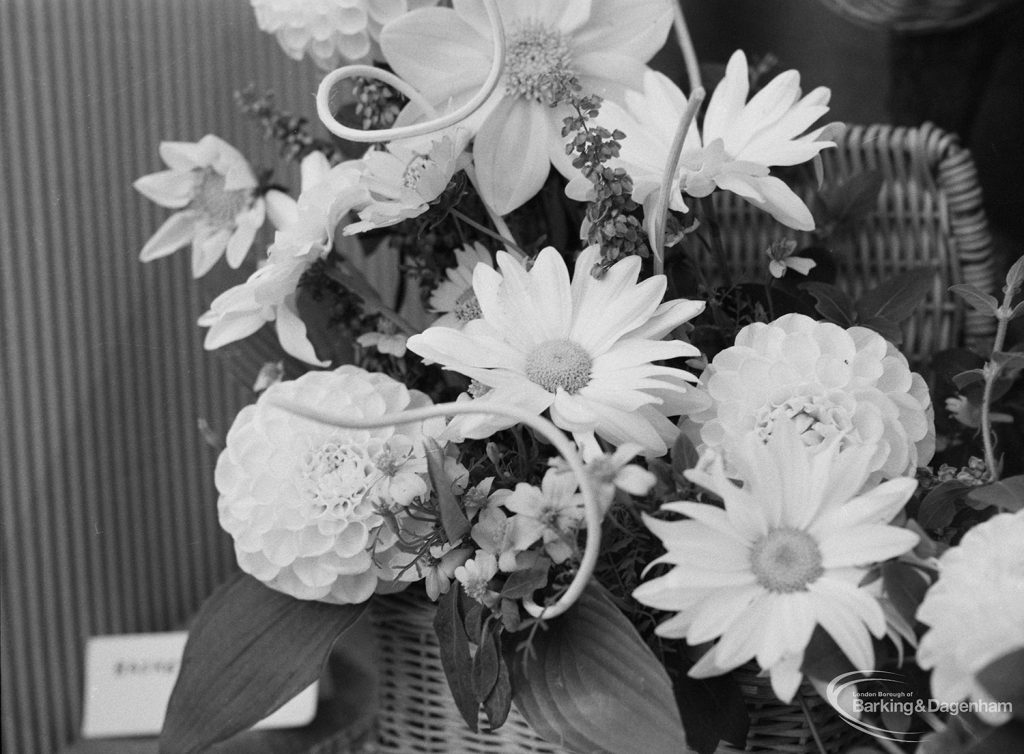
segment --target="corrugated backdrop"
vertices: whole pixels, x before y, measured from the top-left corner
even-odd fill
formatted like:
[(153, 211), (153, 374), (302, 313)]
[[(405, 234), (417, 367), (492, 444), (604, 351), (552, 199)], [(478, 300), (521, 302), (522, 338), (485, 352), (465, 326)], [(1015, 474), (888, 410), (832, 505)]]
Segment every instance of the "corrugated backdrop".
[(50, 754), (75, 737), (81, 720), (83, 639), (92, 634), (161, 630), (180, 626), (231, 565), (231, 553), (216, 524), (212, 471), (216, 453), (201, 441), (196, 422), (201, 416), (221, 432), (252, 393), (224, 369), (223, 360), (203, 352), (196, 320), (215, 285), (205, 293), (189, 278), (187, 251), (143, 267), (136, 252), (167, 215), (131, 190), (134, 178), (162, 167), (156, 151), (161, 139), (195, 140), (209, 131), (225, 137), (259, 165), (274, 166), (276, 149), (262, 141), (259, 127), (235, 114), (232, 92), (249, 82), (278, 91), (283, 106), (310, 113), (318, 74), (310, 65), (293, 63), (257, 28), (247, 0), (0, 0), (0, 426), (0, 513), (2, 517), (2, 749), (13, 754)]

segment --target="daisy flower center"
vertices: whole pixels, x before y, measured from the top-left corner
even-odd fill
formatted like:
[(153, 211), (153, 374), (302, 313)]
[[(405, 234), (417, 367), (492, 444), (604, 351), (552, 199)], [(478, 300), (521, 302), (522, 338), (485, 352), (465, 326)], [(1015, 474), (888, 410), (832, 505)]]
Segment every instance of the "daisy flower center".
[(854, 429), (848, 410), (821, 396), (797, 396), (777, 405), (769, 405), (758, 411), (755, 429), (763, 443), (771, 436), (776, 422), (780, 420), (792, 422), (796, 429), (802, 442), (807, 446), (816, 446), (839, 434), (846, 434)]
[(347, 519), (364, 500), (378, 472), (378, 467), (365, 448), (329, 441), (307, 455), (304, 459), (299, 487), (306, 493), (308, 505), (315, 516), (337, 519)]
[(483, 315), (476, 295), (472, 288), (469, 288), (456, 298), (454, 313), (459, 322), (465, 323), (479, 318)]
[(505, 65), (506, 94), (549, 104), (551, 84), (572, 77), (570, 49), (564, 36), (558, 32), (546, 28), (537, 21), (524, 23), (511, 33), (507, 39)]
[(226, 191), (224, 176), (210, 168), (194, 169), (195, 187), (189, 207), (202, 213), (212, 226), (221, 227), (230, 227), (235, 224), (237, 216), (249, 206), (251, 199), (251, 192), (246, 189)]
[(573, 341), (565, 339), (556, 339), (540, 344), (527, 355), (525, 365), (525, 373), (528, 379), (550, 392), (555, 393), (559, 387), (571, 394), (577, 393), (589, 383), (591, 377), (592, 359), (585, 349)]
[(780, 528), (770, 531), (755, 542), (750, 552), (750, 565), (758, 583), (769, 591), (777, 593), (789, 593), (804, 590), (824, 573), (821, 551), (816, 541), (804, 531), (790, 528)]
[(421, 155), (418, 155), (411, 160), (406, 167), (402, 177), (403, 187), (414, 190), (416, 189), (423, 174), (432, 162), (429, 158)]

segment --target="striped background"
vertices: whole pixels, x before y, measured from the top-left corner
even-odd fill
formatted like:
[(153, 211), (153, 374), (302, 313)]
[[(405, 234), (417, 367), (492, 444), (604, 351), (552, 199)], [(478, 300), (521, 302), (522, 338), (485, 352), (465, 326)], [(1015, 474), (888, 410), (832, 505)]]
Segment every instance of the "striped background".
[(256, 26), (247, 0), (0, 0), (0, 450), (0, 514), (2, 518), (2, 749), (13, 754), (50, 754), (75, 737), (81, 719), (83, 639), (92, 634), (158, 630), (179, 627), (230, 566), (231, 552), (216, 526), (212, 470), (216, 454), (202, 442), (196, 428), (200, 416), (221, 432), (251, 395), (244, 384), (228, 375), (220, 358), (203, 352), (195, 319), (212, 293), (228, 284), (224, 275), (204, 292), (189, 277), (187, 252), (143, 266), (136, 252), (167, 215), (131, 190), (134, 178), (162, 167), (155, 148), (161, 139), (194, 140), (211, 131), (239, 147), (256, 164), (274, 166), (276, 150), (263, 142), (258, 126), (236, 115), (231, 93), (250, 81), (277, 91), (282, 105), (310, 113), (318, 74), (310, 65), (292, 63)]

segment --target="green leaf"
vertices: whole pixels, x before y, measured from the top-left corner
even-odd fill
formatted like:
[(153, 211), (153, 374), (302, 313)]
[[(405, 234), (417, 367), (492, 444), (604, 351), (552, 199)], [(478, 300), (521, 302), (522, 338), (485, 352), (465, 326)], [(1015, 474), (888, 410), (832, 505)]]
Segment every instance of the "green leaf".
[(1009, 315), (1008, 319), (1011, 320), (1015, 319), (1023, 314), (1024, 314), (1024, 301), (1021, 301), (1012, 309)]
[(442, 597), (438, 604), (434, 622), (434, 627), (439, 643), (442, 666), (456, 705), (468, 726), (473, 732), (477, 732), (479, 707), (473, 685), (473, 664), (460, 607), (461, 586), (454, 583), (448, 593)]
[(681, 668), (674, 682), (676, 698), (686, 732), (686, 744), (699, 754), (710, 754), (716, 750), (720, 741), (725, 741), (740, 749), (745, 748), (750, 722), (743, 695), (739, 685), (732, 673), (710, 678), (694, 679), (685, 674), (691, 664), (687, 661), (685, 670)]
[(365, 605), (335, 605), (297, 599), (273, 590), (246, 574), (237, 574), (205, 601), (191, 626), (178, 678), (169, 702), (160, 743), (160, 754), (188, 754), (206, 750), (213, 744), (251, 727), (317, 680), (335, 641), (363, 612)]
[(815, 309), (828, 320), (843, 327), (850, 327), (855, 323), (856, 311), (853, 301), (845, 291), (831, 284), (816, 282), (800, 283), (799, 288), (808, 292), (816, 301)]
[(1024, 648), (1020, 648), (1002, 656), (986, 665), (977, 675), (977, 679), (980, 684), (990, 695), (993, 700), (1000, 702), (1008, 702), (1011, 706), (1014, 715), (1017, 719), (1024, 720)]
[(967, 503), (973, 508), (981, 510), (990, 507), (994, 507), (1003, 512), (1015, 513), (1024, 507), (1024, 475), (1016, 475), (991, 484), (972, 488), (967, 496)]
[(643, 752), (647, 754), (676, 754), (683, 749), (685, 735), (668, 674), (629, 621), (615, 606), (605, 590), (592, 581), (580, 598), (565, 614), (549, 623), (547, 631), (537, 633), (532, 640), (532, 654), (524, 653), (509, 659), (516, 706), (541, 738), (579, 752)]
[(896, 560), (882, 564), (881, 569), (885, 595), (902, 618), (911, 626), (915, 626), (915, 615), (930, 585), (929, 579), (925, 578), (921, 571), (909, 564)]
[(429, 437), (424, 439), (428, 469), (428, 474), (439, 503), (442, 525), (449, 542), (454, 544), (460, 541), (470, 530), (470, 524), (453, 491), (452, 481), (444, 469), (444, 458), (442, 448), (435, 439)]
[(699, 454), (696, 446), (685, 432), (681, 432), (674, 443), (671, 454), (671, 470), (678, 483), (685, 482), (684, 471), (695, 468), (699, 460)]
[(1003, 292), (1011, 293), (1011, 297), (1016, 294), (1024, 282), (1024, 255), (1022, 255), (1011, 267), (1008, 271), (1006, 278), (1006, 285)]
[(959, 296), (974, 309), (979, 312), (995, 318), (999, 303), (995, 297), (984, 292), (975, 286), (967, 284), (960, 284), (949, 287), (949, 291)]
[(512, 692), (511, 681), (508, 667), (503, 655), (499, 652), (498, 659), (498, 672), (497, 679), (490, 693), (483, 704), (484, 710), (487, 715), (490, 730), (495, 730), (505, 723), (511, 708)]
[(499, 667), (499, 638), (495, 630), (490, 630), (489, 625), (485, 622), (482, 634), (477, 638), (478, 648), (472, 660), (472, 678), (475, 695), (478, 702), (484, 702), (491, 693), (498, 679)]
[(1014, 379), (1024, 368), (1024, 352), (1016, 351), (996, 351), (991, 354), (991, 359), (998, 367), (1000, 376), (1007, 379)]
[(547, 584), (551, 560), (535, 552), (526, 552), (517, 556), (517, 570), (510, 574), (501, 591), (501, 596), (514, 600), (532, 596), (534, 592)]
[(941, 483), (930, 491), (921, 502), (916, 518), (919, 524), (926, 529), (934, 531), (943, 529), (950, 525), (957, 511), (957, 503), (963, 499), (969, 487), (965, 484), (956, 480), (949, 480)]
[(933, 288), (935, 280), (935, 270), (930, 267), (922, 267), (906, 271), (884, 281), (874, 288), (861, 296), (856, 305), (859, 323), (865, 326), (874, 327), (869, 322), (881, 323), (882, 321), (896, 325), (908, 318), (926, 297)]
[(984, 382), (985, 378), (984, 372), (980, 369), (971, 369), (954, 375), (952, 379), (958, 389), (962, 390), (973, 384), (980, 382)]
[(801, 672), (810, 677), (824, 682), (828, 682), (842, 674), (855, 670), (852, 663), (834, 640), (819, 624), (815, 627), (806, 649), (801, 667)]
[(824, 226), (832, 225), (836, 226), (853, 224), (875, 210), (878, 204), (878, 196), (884, 181), (881, 172), (876, 170), (866, 170), (855, 174), (845, 181), (837, 185), (829, 187), (819, 192), (816, 208), (820, 217), (818, 224)]
[(331, 257), (333, 264), (328, 265), (324, 270), (328, 277), (341, 285), (361, 300), (364, 313), (368, 315), (377, 313), (384, 309), (388, 309), (379, 292), (360, 270), (351, 262), (343, 257), (336, 255)]

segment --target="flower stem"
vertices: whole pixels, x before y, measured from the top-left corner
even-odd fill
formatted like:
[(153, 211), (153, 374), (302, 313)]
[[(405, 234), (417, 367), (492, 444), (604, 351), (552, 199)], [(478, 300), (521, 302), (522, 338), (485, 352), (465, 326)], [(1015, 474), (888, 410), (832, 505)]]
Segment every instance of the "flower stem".
[(662, 274), (664, 269), (664, 247), (668, 215), (672, 186), (687, 133), (705, 97), (704, 88), (697, 87), (690, 95), (674, 137), (665, 167), (652, 221), (654, 236), (650, 240), (654, 257), (653, 262), (654, 274)]
[(503, 244), (511, 250), (521, 256), (520, 261), (524, 261), (528, 256), (524, 250), (513, 241), (499, 232), (496, 232), (477, 222), (459, 210), (453, 208), (449, 212), (460, 221), (491, 237)]
[[(1000, 371), (999, 366), (994, 360), (990, 360), (985, 366), (984, 372), (985, 382), (982, 399), (980, 420), (986, 465), (991, 483), (999, 480), (999, 473), (996, 463), (992, 434), (991, 417), (991, 403), (995, 383)], [(997, 329), (992, 349), (992, 354), (1001, 351), (1004, 345), (1007, 332), (1014, 291), (1013, 287), (1008, 285), (1006, 289), (1003, 304), (997, 311)]]
[(693, 43), (682, 8), (682, 0), (678, 0), (674, 5), (674, 14), (673, 23), (676, 36), (685, 63), (689, 85), (692, 90), (702, 87), (702, 83), (699, 65)]
[(700, 200), (701, 207), (706, 220), (710, 238), (710, 244), (713, 250), (721, 274), (723, 285), (727, 288), (731, 288), (733, 283), (727, 262), (719, 224), (717, 220), (717, 216), (711, 196), (709, 195)]

